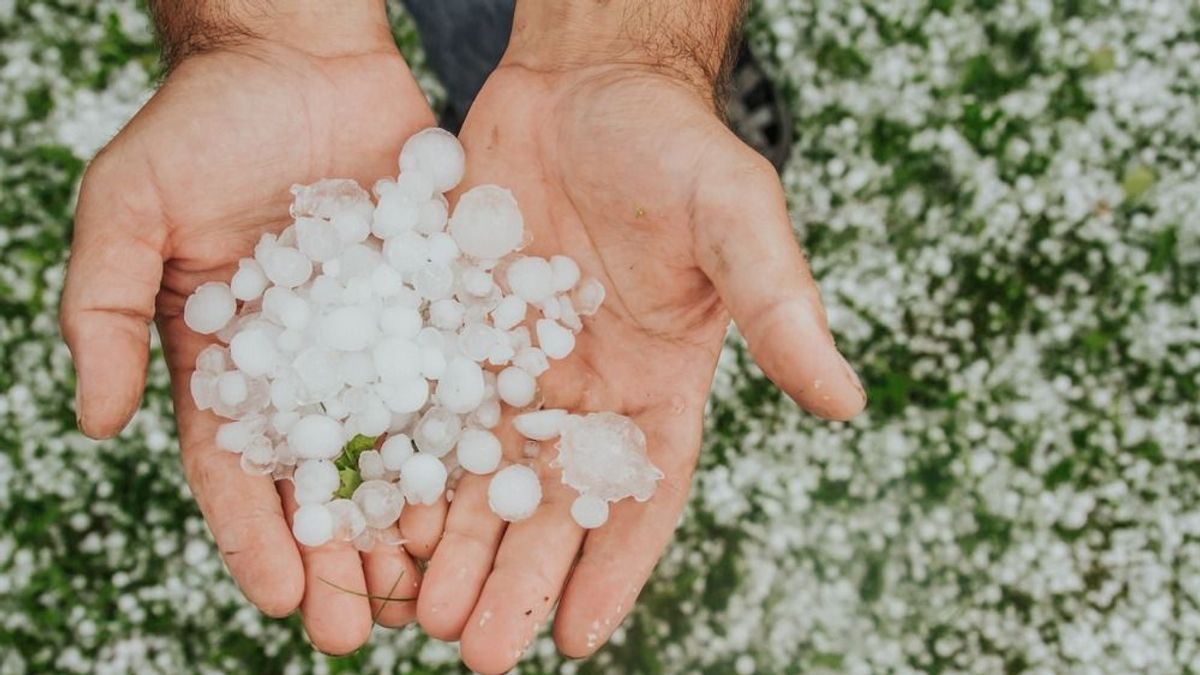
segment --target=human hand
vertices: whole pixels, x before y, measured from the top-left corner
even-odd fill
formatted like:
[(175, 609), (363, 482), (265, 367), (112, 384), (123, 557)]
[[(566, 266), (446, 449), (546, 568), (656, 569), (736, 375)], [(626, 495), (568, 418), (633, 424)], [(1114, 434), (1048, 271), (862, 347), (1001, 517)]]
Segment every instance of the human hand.
[[(512, 47), (475, 102), (461, 134), (469, 162), (464, 187), (493, 182), (514, 190), (533, 238), (532, 254), (569, 254), (608, 288), (607, 300), (579, 339), (573, 354), (539, 378), (545, 407), (580, 411), (611, 410), (633, 417), (645, 432), (652, 461), (666, 473), (651, 501), (615, 503), (606, 526), (585, 533), (568, 514), (574, 495), (549, 465), (555, 451), (545, 443), (535, 464), (543, 480), (543, 502), (533, 517), (507, 526), (487, 508), (487, 477), (464, 475), (449, 506), (405, 511), (403, 525), (417, 552), (434, 551), (418, 600), (417, 620), (435, 638), (460, 639), (463, 659), (474, 671), (499, 673), (512, 667), (558, 600), (554, 637), (565, 655), (582, 658), (599, 648), (631, 608), (676, 527), (699, 452), (703, 412), (730, 313), (766, 374), (806, 409), (830, 419), (846, 419), (861, 411), (866, 398), (856, 376), (834, 347), (816, 287), (793, 236), (781, 186), (772, 166), (739, 141), (715, 114), (711, 81), (655, 63), (611, 62), (573, 64), (559, 56), (541, 61), (525, 57), (521, 30), (534, 37), (537, 18), (519, 7)], [(511, 431), (500, 432), (508, 459), (520, 460), (524, 441)]]
[[(311, 0), (271, 3), (278, 15), (255, 14), (237, 27), (202, 18), (202, 5), (157, 10), (168, 49), (183, 55), (154, 97), (89, 166), (82, 183), (61, 317), (62, 329), (76, 364), (78, 426), (91, 437), (102, 438), (116, 434), (135, 412), (144, 386), (151, 318), (158, 323), (171, 376), (186, 476), (231, 573), (251, 601), (268, 615), (283, 616), (300, 606), (310, 638), (321, 651), (344, 654), (366, 641), (374, 619), (394, 627), (411, 621), (414, 603), (369, 601), (365, 596), (412, 597), (420, 582), (420, 571), (402, 549), (380, 547), (362, 556), (346, 543), (310, 549), (295, 544), (285, 515), (296, 509), (288, 483), (242, 473), (236, 455), (219, 450), (213, 441), (220, 419), (197, 410), (188, 391), (196, 356), (212, 339), (189, 331), (182, 321), (183, 302), (196, 286), (210, 280), (227, 280), (263, 232), (278, 232), (289, 223), (290, 186), (327, 177), (349, 177), (366, 184), (397, 171), (396, 159), (404, 139), (434, 120), (425, 99), (392, 41), (382, 4), (373, 0), (328, 4)], [(214, 31), (209, 42), (199, 41), (204, 30)]]

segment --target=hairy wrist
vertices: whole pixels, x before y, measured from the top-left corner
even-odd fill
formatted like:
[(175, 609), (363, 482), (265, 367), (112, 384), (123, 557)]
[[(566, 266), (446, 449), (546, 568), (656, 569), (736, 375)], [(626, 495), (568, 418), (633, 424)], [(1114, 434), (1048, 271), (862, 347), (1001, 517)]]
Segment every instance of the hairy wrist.
[(332, 56), (376, 50), (393, 45), (383, 0), (338, 0), (334, 2), (323, 0), (150, 0), (150, 8), (158, 34), (164, 63), (169, 70), (188, 57), (216, 50), (257, 42), (277, 43), (319, 56)]
[(581, 67), (621, 65), (649, 68), (669, 74), (701, 91), (706, 96), (717, 97), (723, 86), (737, 48), (745, 0), (610, 0), (601, 4), (591, 0), (565, 0), (549, 3), (533, 0), (518, 0), (512, 37), (503, 62), (543, 71), (563, 71)]

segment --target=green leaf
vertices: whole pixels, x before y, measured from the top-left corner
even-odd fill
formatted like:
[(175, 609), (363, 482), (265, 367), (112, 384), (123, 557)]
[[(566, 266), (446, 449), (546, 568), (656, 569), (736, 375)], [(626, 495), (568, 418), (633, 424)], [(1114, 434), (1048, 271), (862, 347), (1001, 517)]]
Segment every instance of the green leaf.
[(336, 493), (336, 497), (348, 499), (351, 498), (354, 492), (362, 482), (361, 476), (356, 469), (348, 468), (342, 468), (339, 472), (340, 482), (340, 486)]

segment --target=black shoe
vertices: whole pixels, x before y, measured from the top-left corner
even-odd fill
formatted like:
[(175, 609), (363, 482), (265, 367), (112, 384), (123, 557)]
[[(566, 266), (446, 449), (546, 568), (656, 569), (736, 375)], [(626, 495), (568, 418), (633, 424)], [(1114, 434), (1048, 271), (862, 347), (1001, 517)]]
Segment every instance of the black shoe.
[(731, 75), (729, 97), (726, 104), (726, 113), (729, 126), (742, 140), (771, 162), (778, 172), (782, 171), (789, 157), (793, 139), (793, 131), (790, 113), (780, 93), (743, 41)]

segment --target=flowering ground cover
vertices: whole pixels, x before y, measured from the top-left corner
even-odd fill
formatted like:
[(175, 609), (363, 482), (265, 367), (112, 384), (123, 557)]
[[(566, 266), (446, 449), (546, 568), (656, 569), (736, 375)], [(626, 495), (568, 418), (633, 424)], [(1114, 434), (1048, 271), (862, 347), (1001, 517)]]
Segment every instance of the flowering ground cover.
[[(731, 334), (710, 405), (706, 446), (687, 516), (638, 609), (608, 648), (586, 663), (562, 663), (548, 638), (536, 643), (522, 672), (1027, 672), (1200, 672), (1200, 114), (1200, 10), (1186, 2), (1113, 0), (761, 0), (752, 9), (746, 33), (791, 100), (798, 134), (785, 182), (842, 348), (859, 367), (871, 394), (869, 412), (851, 424), (827, 424), (802, 415), (762, 378)], [(71, 365), (55, 328), (75, 186), (85, 162), (145, 100), (157, 76), (156, 53), (143, 7), (130, 0), (0, 0), (0, 672), (458, 672), (455, 647), (425, 640), (416, 630), (379, 631), (369, 647), (348, 658), (314, 655), (296, 622), (264, 619), (246, 603), (228, 578), (181, 477), (162, 362), (154, 361), (144, 408), (119, 439), (96, 445), (74, 432)], [(397, 38), (422, 73), (414, 33), (397, 10)]]

